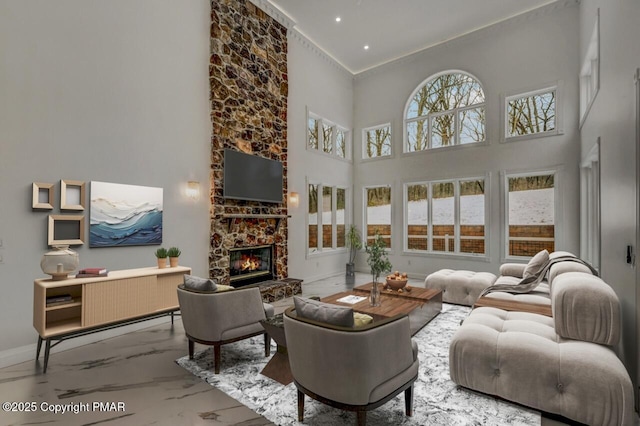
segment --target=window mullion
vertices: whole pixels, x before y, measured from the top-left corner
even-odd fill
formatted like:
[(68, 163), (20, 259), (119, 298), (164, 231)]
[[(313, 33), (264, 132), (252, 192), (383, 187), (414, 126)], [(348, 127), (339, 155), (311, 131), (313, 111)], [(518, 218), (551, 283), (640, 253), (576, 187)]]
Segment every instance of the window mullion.
[(454, 253), (459, 253), (461, 248), (460, 243), (460, 185), (460, 180), (455, 180), (454, 183)]
[(428, 236), (428, 242), (427, 249), (429, 252), (433, 251), (433, 202), (432, 195), (433, 193), (432, 188), (432, 184), (430, 181), (427, 185), (427, 196), (428, 204), (427, 202), (428, 208), (427, 214), (428, 230), (427, 229)]

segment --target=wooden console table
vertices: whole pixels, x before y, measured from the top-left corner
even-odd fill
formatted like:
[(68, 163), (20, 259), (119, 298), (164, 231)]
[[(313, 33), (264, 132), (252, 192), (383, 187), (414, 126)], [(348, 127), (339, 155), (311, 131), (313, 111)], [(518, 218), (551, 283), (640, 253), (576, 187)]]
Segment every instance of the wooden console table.
[[(38, 361), (43, 339), (46, 343), (43, 373), (46, 373), (49, 357), (50, 348), (67, 339), (170, 314), (173, 322), (173, 313), (179, 310), (176, 287), (183, 282), (183, 275), (192, 273), (189, 267), (178, 266), (160, 269), (154, 267), (115, 271), (110, 271), (108, 276), (91, 278), (73, 278), (57, 281), (50, 279), (38, 279), (34, 281), (33, 324), (39, 335), (36, 356)], [(72, 300), (67, 303), (47, 306), (47, 297), (58, 296), (71, 294)], [(52, 340), (58, 341), (51, 345)]]

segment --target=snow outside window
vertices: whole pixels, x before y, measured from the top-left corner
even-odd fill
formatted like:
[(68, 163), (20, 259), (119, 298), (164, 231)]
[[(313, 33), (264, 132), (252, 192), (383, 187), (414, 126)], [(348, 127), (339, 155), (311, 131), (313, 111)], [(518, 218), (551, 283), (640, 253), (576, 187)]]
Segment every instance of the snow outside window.
[(405, 243), (405, 250), (409, 251), (483, 255), (485, 250), (485, 178), (466, 178), (448, 181), (405, 183), (405, 210), (406, 214)]
[(507, 188), (506, 213), (508, 230), (507, 252), (508, 256), (517, 256), (530, 257), (545, 249), (552, 253), (555, 249), (555, 173), (546, 172), (541, 174), (511, 175), (506, 175)]
[(387, 186), (372, 187), (364, 188), (366, 236), (366, 245), (375, 239), (376, 233), (381, 235), (386, 245), (387, 249), (391, 248), (391, 188)]

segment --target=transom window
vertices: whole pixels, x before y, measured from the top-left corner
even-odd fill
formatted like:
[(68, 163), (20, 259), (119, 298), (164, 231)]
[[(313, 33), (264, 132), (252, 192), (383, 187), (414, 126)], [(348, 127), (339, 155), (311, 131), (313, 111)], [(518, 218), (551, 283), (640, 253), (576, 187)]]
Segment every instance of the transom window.
[(433, 76), (415, 90), (407, 104), (404, 123), (405, 127), (405, 135), (404, 152), (416, 152), (436, 148), (481, 142), (485, 141), (485, 98), (483, 90), (478, 80), (467, 74), (460, 72), (448, 72)]
[(405, 250), (415, 252), (433, 252), (454, 254), (459, 253), (480, 255), (485, 254), (485, 178), (466, 178), (446, 181), (428, 182), (412, 182), (404, 185), (405, 213)]
[(391, 131), (391, 125), (389, 124), (380, 125), (363, 129), (363, 158), (368, 159), (366, 158), (386, 157), (391, 156), (392, 152)]
[(349, 159), (350, 145), (350, 132), (346, 129), (339, 126), (315, 114), (309, 112), (307, 120), (307, 149), (318, 152), (322, 152), (329, 155), (345, 159)]
[(505, 99), (506, 105), (505, 109), (506, 113), (505, 121), (506, 125), (505, 134), (505, 139), (534, 135), (557, 134), (557, 123), (556, 106), (557, 90), (555, 86), (537, 91), (508, 97)]

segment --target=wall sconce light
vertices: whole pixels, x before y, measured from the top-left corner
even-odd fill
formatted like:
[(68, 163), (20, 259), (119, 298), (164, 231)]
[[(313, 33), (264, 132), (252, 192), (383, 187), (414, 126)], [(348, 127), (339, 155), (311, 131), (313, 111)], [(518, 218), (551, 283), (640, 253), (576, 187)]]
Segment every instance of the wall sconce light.
[(289, 195), (289, 205), (292, 207), (298, 207), (299, 203), (299, 194), (296, 192), (290, 192)]
[(186, 194), (188, 198), (195, 201), (199, 199), (200, 193), (200, 183), (197, 181), (188, 181), (187, 183)]

